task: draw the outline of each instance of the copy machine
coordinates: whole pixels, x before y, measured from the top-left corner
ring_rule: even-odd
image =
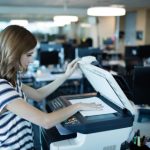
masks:
[[[72,136],[63,139],[59,138],[50,143],[50,150],[92,150],[90,149],[97,150],[119,150],[122,143],[127,140],[132,130],[133,123],[134,119],[134,108],[121,89],[111,74],[105,70],[102,69],[91,64],[91,60],[94,58],[89,56],[85,58],[82,58],[79,62],[79,66],[85,76],[91,84],[95,90],[97,94],[91,93],[93,94],[88,94],[69,96],[60,97],[49,102],[49,106],[52,111],[68,106],[75,102],[91,102],[91,100],[95,102],[99,101],[105,108],[102,108],[105,110],[100,111],[99,110],[100,114],[94,114],[90,115],[80,111],[65,121],[61,123],[61,126],[58,130],[61,130],[60,135],[62,131],[61,127],[65,130],[64,132],[69,135],[77,134],[76,136]],[[90,110],[89,113],[93,113]]]

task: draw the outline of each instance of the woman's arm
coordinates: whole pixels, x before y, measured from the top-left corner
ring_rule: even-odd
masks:
[[[64,83],[65,80],[66,82],[66,78],[67,80],[72,73],[73,73],[77,66],[77,63],[78,59],[73,60],[71,63],[68,64],[66,71],[63,75],[47,85],[36,90],[28,86],[23,84],[23,87],[22,88],[25,93],[28,97],[33,99],[37,101],[41,101],[42,100],[55,91],[58,87]]]
[[[102,106],[101,105],[97,105],[93,103],[89,104],[80,103],[71,105],[65,108],[59,110],[55,112],[50,113],[46,113],[41,111],[27,103],[21,99],[18,99],[11,102],[12,103],[7,104],[6,109],[23,118],[37,125],[41,126],[46,129],[48,129],[60,123],[68,118],[77,112],[81,110],[101,110],[102,108]]]
[[[63,75],[52,82],[38,89],[35,89],[27,85],[23,84],[22,85],[22,89],[26,95],[28,97],[34,100],[39,102],[41,101],[56,90],[59,86],[63,84],[63,82],[68,78],[64,75],[66,74]]]

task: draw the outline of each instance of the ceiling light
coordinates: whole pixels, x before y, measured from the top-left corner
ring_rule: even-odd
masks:
[[[10,24],[12,25],[16,24],[14,25],[27,26],[28,24],[28,20],[10,20]]]
[[[54,16],[53,20],[54,18],[54,21],[59,21],[68,22],[72,23],[70,22],[77,22],[78,21],[78,17],[76,16],[62,15],[58,16]]]
[[[90,7],[92,8],[88,8],[87,13],[88,15],[93,16],[121,16],[125,15],[126,12],[124,8],[116,7]]]
[[[54,21],[54,23],[56,26],[60,26],[61,28],[61,26],[70,25],[71,23],[72,22],[64,21],[60,21],[56,20],[58,21]]]
[[[90,28],[92,26],[90,24],[86,23],[82,23],[79,25],[83,28]]]

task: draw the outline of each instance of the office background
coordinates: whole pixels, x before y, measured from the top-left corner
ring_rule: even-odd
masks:
[[[148,30],[150,22],[148,18],[149,18],[150,14],[150,10],[149,9],[150,5],[148,0],[141,1],[139,0],[125,1],[121,0],[117,1],[113,0],[105,1],[100,0],[100,1],[94,0],[96,1],[89,1],[83,0],[79,2],[77,1],[64,0],[52,1],[23,1],[19,2],[16,0],[10,1],[0,1],[0,13],[1,29],[5,21],[10,21],[8,20],[19,19],[28,20],[30,24],[36,21],[52,21],[54,15],[64,15],[62,14],[76,15],[79,17],[79,21],[70,25],[66,26],[62,28],[61,27],[57,28],[51,28],[48,26],[48,31],[41,31],[46,33],[50,35],[56,34],[60,34],[65,35],[69,39],[76,39],[78,43],[87,38],[87,37],[91,37],[93,40],[93,44],[95,47],[100,46],[102,47],[105,46],[103,41],[110,38],[118,38],[117,32],[119,32],[121,37],[117,46],[118,51],[124,53],[124,45],[136,45],[149,44],[150,38],[149,30]],[[87,15],[87,8],[95,6],[110,6],[113,5],[117,5],[120,7],[125,7],[127,11],[125,16],[120,17],[120,22],[119,29],[116,29],[116,23],[117,17],[91,17]],[[34,31],[39,33],[38,24],[35,28],[35,25],[29,28]],[[141,33],[141,38],[136,37]],[[42,27],[42,28],[46,28],[46,25]],[[46,34],[43,38],[46,38]]]
[[[23,81],[37,88],[54,79],[56,74],[63,73],[66,65],[68,62],[78,56],[91,55],[95,56],[99,62],[99,66],[110,71],[117,73],[118,76],[114,76],[115,78],[123,89],[129,99],[133,101],[136,105],[140,106],[139,112],[140,116],[135,125],[135,129],[140,129],[142,135],[150,136],[148,130],[150,109],[149,111],[150,99],[149,91],[150,83],[149,79],[150,71],[150,25],[150,0],[107,0],[94,0],[90,1],[84,0],[77,1],[69,0],[35,0],[26,1],[11,0],[13,1],[6,0],[4,1],[0,1],[0,31],[10,24],[16,24],[15,20],[20,20],[19,24],[26,27],[37,37],[38,43],[37,51],[36,51],[34,64],[29,69],[29,71],[23,79]],[[95,92],[86,79],[81,81],[81,76],[77,74],[77,77],[68,81],[53,94],[48,98],[52,99],[60,95],[86,93]],[[87,8],[94,6],[110,6],[115,4],[119,7],[124,7],[126,10],[126,14],[120,17],[112,16],[105,17],[103,16],[98,17],[88,16],[87,13]],[[54,26],[50,23],[55,15],[61,15],[64,14],[75,15],[79,17],[78,21],[62,27]],[[41,72],[45,74],[44,79],[40,78]],[[52,79],[45,77],[49,76],[49,70],[52,75]],[[83,52],[86,48],[86,54]],[[54,64],[54,68],[50,67]]]

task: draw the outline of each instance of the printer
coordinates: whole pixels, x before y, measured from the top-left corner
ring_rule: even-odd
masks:
[[[78,101],[87,102],[93,100],[99,101],[104,106],[105,114],[102,109],[99,114],[88,115],[84,115],[83,112],[79,112],[69,118],[65,121],[61,123],[61,127],[65,130],[64,132],[69,135],[75,134],[75,136],[71,136],[68,138],[63,139],[59,138],[55,140],[49,144],[50,150],[92,150],[90,149],[97,150],[120,150],[122,143],[126,141],[129,137],[132,131],[133,123],[134,119],[135,111],[133,106],[124,93],[116,81],[111,74],[111,73],[99,67],[95,66],[93,62],[96,61],[94,57],[90,56],[87,56],[82,58],[79,62],[79,67],[85,76],[91,84],[95,90],[95,93],[83,94],[76,95],[70,96],[61,96],[49,102],[49,106],[52,111],[55,111],[57,108],[57,103],[59,103],[58,106],[62,105],[62,108],[72,104],[74,102]],[[59,131],[63,129],[58,128]]]

